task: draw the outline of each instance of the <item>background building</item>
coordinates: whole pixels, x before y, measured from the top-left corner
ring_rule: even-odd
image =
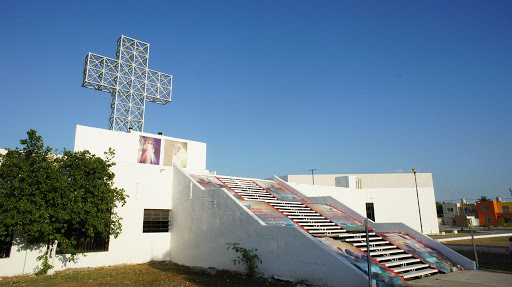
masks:
[[[476,203],[477,209],[479,216],[480,225],[485,226],[499,226],[512,227],[512,202],[501,202],[501,199],[500,202],[494,201],[477,201]]]
[[[480,225],[478,218],[477,205],[468,203],[466,199],[461,199],[461,203],[445,202],[442,203],[443,209],[443,215],[441,224],[446,225],[450,227],[468,227],[467,219],[471,220],[474,226]]]
[[[420,222],[415,182],[413,173],[390,173],[386,174],[314,174],[314,182],[311,174],[279,176],[291,184],[296,184],[310,196],[331,196],[340,202],[349,206],[363,216],[367,216],[378,223],[395,222],[402,222],[420,231]],[[430,234],[439,232],[437,217],[435,196],[432,173],[417,173],[419,204],[421,211],[421,221],[423,229],[423,233]]]

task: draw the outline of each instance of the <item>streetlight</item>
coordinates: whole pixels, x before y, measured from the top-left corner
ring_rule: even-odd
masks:
[[[314,186],[314,171],[317,169],[312,169],[308,170],[311,171],[312,175],[312,180]]]
[[[416,174],[417,169],[413,168],[412,171],[414,175],[416,191],[417,198],[418,210],[419,214],[420,224],[421,233],[423,233],[422,223],[421,212],[419,199],[418,188]]]

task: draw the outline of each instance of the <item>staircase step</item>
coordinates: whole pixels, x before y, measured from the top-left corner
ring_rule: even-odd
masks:
[[[333,231],[329,230],[309,230],[308,232],[312,234],[329,234],[342,233],[345,231],[341,230],[331,230]]]
[[[334,223],[326,222],[327,223],[311,222],[301,222],[300,225],[305,226],[337,226]]]
[[[325,219],[325,218],[319,215],[311,214],[302,214],[292,213],[288,216],[291,218],[304,218],[321,219]],[[287,213],[282,212],[285,214]]]
[[[340,230],[342,229],[337,226],[306,226],[302,226],[309,230]]]
[[[304,214],[313,215],[317,215],[321,216],[319,214],[311,210],[284,210],[281,212],[285,213],[296,214]]]
[[[410,258],[412,259],[399,260],[395,261],[391,261],[383,263],[381,263],[387,267],[395,266],[400,265],[417,262],[420,262],[420,259],[414,258]]]
[[[415,270],[422,268],[428,267],[431,269],[428,264],[420,263],[422,264],[418,264],[402,266],[394,268],[391,268],[393,271],[397,273],[406,271]]]
[[[370,246],[370,251],[373,252],[373,250],[377,250],[378,251],[383,250],[396,248],[396,246],[392,245],[384,245],[382,246]],[[361,250],[366,251],[367,247],[366,246],[364,247],[360,247]]]
[[[270,195],[270,194],[264,191],[236,191],[240,194],[253,194],[266,195]]]
[[[274,199],[265,199],[264,201],[272,205],[274,203],[281,202],[276,198],[272,198]]]
[[[348,238],[345,240],[346,242],[359,241],[366,241],[366,237],[362,237],[360,238]],[[381,240],[381,237],[371,237],[370,235],[369,239],[370,241]]]
[[[273,199],[273,197],[262,195],[246,194],[238,194],[241,196],[245,198],[256,198],[265,200],[272,199]]]
[[[297,218],[296,220],[294,219],[294,221],[299,222],[311,223],[330,222],[329,220],[321,218],[318,218],[306,219],[303,217],[289,217],[292,218]]]
[[[395,250],[390,250],[376,251],[374,252],[370,251],[370,255],[372,256],[376,256],[386,254],[391,254],[404,253],[405,251],[401,249],[393,249]]]
[[[412,257],[412,255],[411,255],[407,253],[403,254],[400,254],[388,256],[371,256],[375,259],[380,262],[381,261],[386,260],[390,260],[402,258]]]
[[[374,246],[386,244],[389,244],[389,242],[385,241],[371,241],[370,244],[370,246]],[[351,243],[352,245],[357,246],[366,246],[366,241],[363,242]]]
[[[302,203],[297,201],[298,202],[294,201],[284,201],[276,200],[275,202],[279,204],[299,204],[303,205]]]
[[[276,206],[273,206],[280,210],[298,211],[304,211],[313,212],[312,210],[306,207],[286,207],[274,205]]]
[[[404,273],[403,273],[399,275],[406,279],[416,277],[418,277],[438,272],[438,270],[434,269],[428,269],[424,270],[421,270]]]
[[[279,206],[283,206],[296,207],[294,206],[299,207],[305,207],[305,205],[300,203],[289,203],[281,202],[277,202],[272,204],[274,204],[274,205]]]
[[[355,237],[353,238],[360,237],[364,237],[364,238],[366,237],[366,233],[346,233],[346,236],[344,237]],[[374,231],[369,233],[370,236],[375,235]]]

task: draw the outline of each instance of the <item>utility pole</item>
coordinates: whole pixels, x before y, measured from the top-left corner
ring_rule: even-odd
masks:
[[[317,169],[312,169],[308,170],[311,171],[312,175],[312,180],[314,186],[314,171]]]
[[[418,207],[419,214],[420,224],[421,233],[423,233],[422,220],[421,216],[421,212],[419,198],[418,188],[416,174],[416,168],[413,168],[412,170],[414,174],[415,183],[417,199]]]

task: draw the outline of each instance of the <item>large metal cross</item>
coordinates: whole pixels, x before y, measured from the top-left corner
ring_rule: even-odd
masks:
[[[111,107],[109,119],[109,130],[127,131],[131,128],[135,131],[143,131],[145,104],[148,101],[164,105],[171,101],[172,83],[172,76],[148,69],[149,44],[122,35],[117,41],[116,60],[95,54],[89,53],[85,59],[82,86],[84,87],[111,93]]]

